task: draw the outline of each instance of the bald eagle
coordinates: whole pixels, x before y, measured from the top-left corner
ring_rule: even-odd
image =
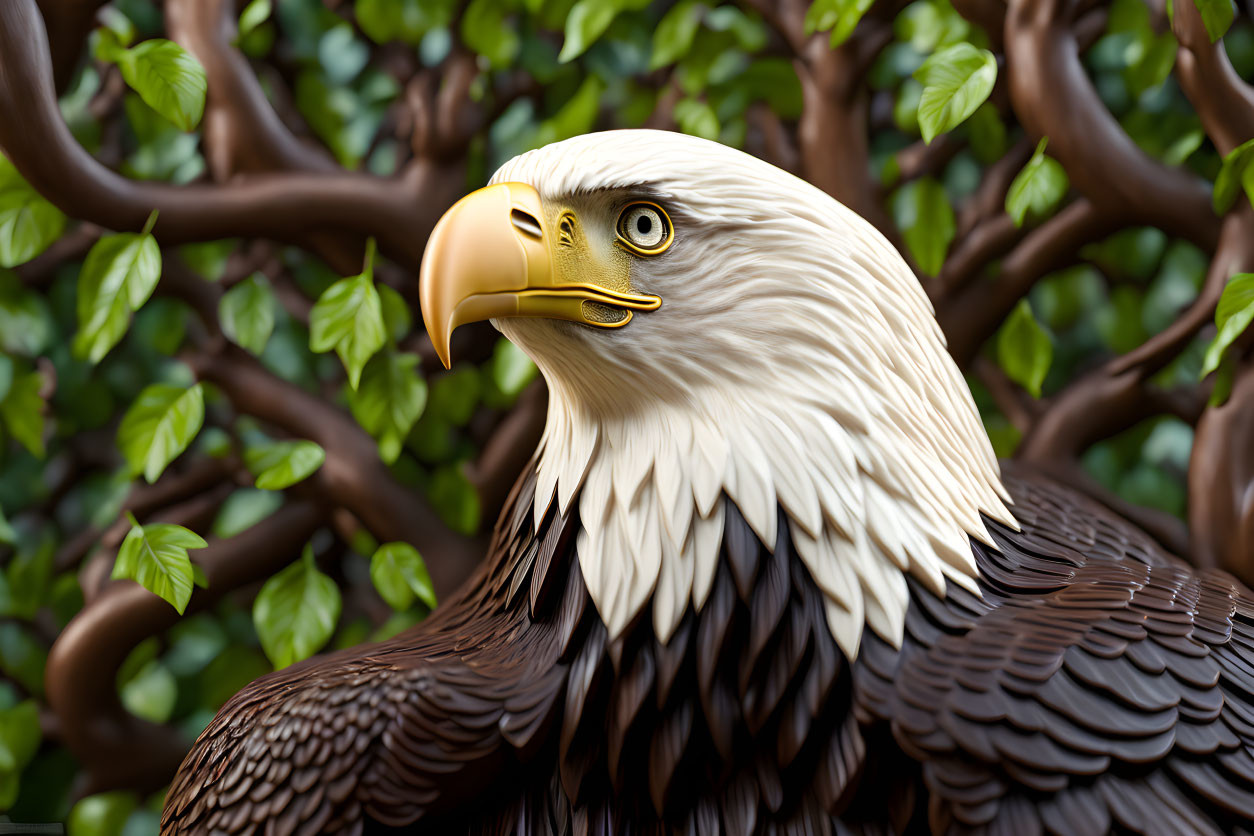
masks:
[[[545,436],[496,527],[491,553],[476,576],[422,625],[392,640],[309,660],[257,680],[228,703],[195,743],[168,794],[163,833],[339,833],[415,825],[415,832],[490,834],[1170,833],[1229,833],[1254,821],[1254,597],[1227,573],[1194,570],[1106,508],[1019,466],[999,465],[924,295],[904,260],[871,225],[812,186],[744,153],[692,137],[653,131],[617,131],[579,137],[521,155],[449,211],[431,235],[421,273],[422,316],[444,361],[456,326],[487,319],[535,360],[551,391]]]

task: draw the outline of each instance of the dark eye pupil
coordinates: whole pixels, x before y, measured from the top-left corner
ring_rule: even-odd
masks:
[[[638,218],[636,224],[638,232],[643,235],[647,235],[651,231],[652,225],[652,221],[650,217],[642,214]]]

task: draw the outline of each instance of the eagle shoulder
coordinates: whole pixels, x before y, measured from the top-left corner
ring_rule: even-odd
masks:
[[[930,822],[935,832],[956,832],[1016,822],[1015,832],[1104,833],[1114,827],[1140,832],[1221,833],[1254,820],[1254,598],[1241,583],[1222,571],[1191,569],[1137,529],[1090,500],[1021,467],[1008,469],[1006,484],[1012,494],[1021,531],[990,522],[995,548],[974,543],[983,598],[956,589],[941,601],[913,585],[905,642],[899,652],[871,634],[855,674],[856,701],[867,717],[890,723],[896,743],[920,764],[922,779],[931,795]]]

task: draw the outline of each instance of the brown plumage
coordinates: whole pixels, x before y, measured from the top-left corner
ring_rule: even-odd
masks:
[[[974,542],[982,599],[952,584],[943,600],[910,579],[911,602],[901,651],[867,630],[856,664],[847,665],[825,621],[821,594],[792,549],[783,524],[774,551],[765,549],[730,502],[714,588],[700,612],[689,611],[669,644],[656,641],[647,609],[612,643],[583,586],[575,555],[577,519],[550,511],[537,532],[531,525],[535,474],[524,474],[500,520],[489,559],[475,578],[422,625],[390,641],[317,658],[264,677],[237,694],[201,736],[168,793],[163,833],[357,833],[376,824],[419,825],[416,832],[484,834],[825,833],[1223,833],[1254,821],[1254,596],[1225,572],[1192,570],[1120,518],[1072,491],[1014,465],[1003,472],[1022,532],[989,522],[996,549]]]

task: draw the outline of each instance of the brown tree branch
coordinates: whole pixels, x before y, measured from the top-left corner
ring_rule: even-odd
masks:
[[[1174,15],[1173,29],[1180,43],[1176,64],[1177,76],[1183,90],[1196,110],[1205,130],[1221,154],[1226,154],[1238,145],[1254,137],[1254,90],[1239,77],[1229,60],[1221,42],[1211,43],[1196,5],[1181,4],[1182,8]]]
[[[175,727],[150,723],[128,713],[117,698],[116,673],[129,652],[143,640],[174,625],[180,616],[169,604],[131,581],[115,581],[64,628],[48,656],[46,680],[48,703],[56,716],[59,735],[83,767],[85,778],[81,791],[86,794],[122,787],[155,790],[169,780],[184,756],[190,743]],[[212,541],[208,548],[194,552],[194,560],[204,571],[210,586],[194,591],[188,613],[210,606],[225,593],[269,576],[295,558],[312,533],[325,522],[326,510],[315,504],[302,502],[286,505],[265,521],[228,540]]]
[[[1165,166],[1148,156],[1131,139],[1104,106],[1082,66],[1067,0],[1010,0],[1005,25],[1005,45],[1011,102],[1022,125],[1033,138],[1049,137],[1049,151],[1064,167],[1073,183],[1103,215],[1116,215],[1125,224],[1149,224],[1213,252],[1218,237],[1208,184],[1182,169]]]
[[[976,353],[1014,307],[1041,277],[1074,261],[1082,245],[1109,235],[1121,226],[1118,219],[1100,210],[1089,201],[1081,199],[1067,206],[1052,218],[1027,234],[1002,262],[996,280],[985,282],[971,281],[963,291],[937,301],[937,317],[947,337],[950,352],[961,367],[968,367]]]
[[[315,246],[319,228],[338,228],[377,236],[382,251],[413,271],[418,267],[426,236],[448,203],[430,195],[457,195],[462,189],[462,172],[429,160],[417,160],[398,178],[386,180],[349,172],[258,175],[224,185],[171,186],[159,183],[130,181],[101,166],[74,139],[61,118],[55,96],[45,30],[33,0],[13,0],[0,5],[0,111],[7,115],[0,123],[0,147],[30,183],[67,214],[113,229],[139,229],[154,209],[160,213],[154,232],[165,245],[232,237],[265,237],[305,246]],[[357,263],[332,265],[346,274],[357,268]]]

